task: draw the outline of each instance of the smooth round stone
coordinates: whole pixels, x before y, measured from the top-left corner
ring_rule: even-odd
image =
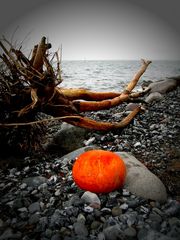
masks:
[[[31,217],[29,219],[29,224],[32,225],[30,224],[35,224],[39,222],[40,216],[40,214],[35,214],[31,215]]]
[[[40,210],[40,203],[39,202],[35,202],[31,204],[28,209],[30,210],[28,211],[32,214],[33,213],[41,211]]]
[[[19,208],[18,211],[21,212],[28,212],[28,209],[25,207],[21,207],[23,208]]]
[[[124,230],[124,234],[129,237],[135,237],[137,233],[135,229],[133,227],[129,227]]]
[[[85,224],[86,220],[85,216],[81,213],[80,213],[77,218],[77,222],[83,222],[81,223]]]
[[[117,240],[119,235],[121,231],[120,227],[118,226],[120,225],[113,225],[115,226],[111,226],[104,229],[103,232],[105,236],[105,240]]]
[[[101,205],[101,202],[98,196],[96,196],[98,195],[89,191],[85,191],[87,192],[84,192],[82,196],[81,197],[81,198],[84,202],[88,204],[92,204],[97,203],[99,205]]]
[[[147,199],[155,200],[161,202],[161,203],[166,202],[167,198],[167,194],[166,189],[164,185],[160,179],[145,167],[145,165],[143,164],[134,157],[131,153],[123,152],[116,152],[116,154],[119,154],[125,162],[127,170],[127,174],[125,182],[125,188],[132,193],[137,196]]]
[[[149,219],[153,222],[157,222],[161,223],[162,221],[162,219],[160,215],[153,213],[155,214],[151,213],[150,212]]]
[[[112,215],[113,217],[120,216],[122,213],[122,209],[118,206],[114,207],[112,209]]]
[[[91,229],[97,229],[101,224],[101,222],[97,221],[93,221],[91,224]]]
[[[28,186],[27,185],[26,183],[23,183],[18,187],[23,190],[24,189]]]
[[[18,231],[16,233],[14,232],[13,231],[11,228],[7,228],[0,237],[0,239],[4,240],[13,239],[22,239],[21,236],[22,238],[22,233]]]
[[[74,231],[77,235],[86,236],[88,235],[88,231],[85,225],[81,222],[75,222],[73,225]]]
[[[128,204],[125,203],[121,205],[120,208],[124,210],[127,210],[128,208]]]
[[[55,191],[57,192],[54,193],[55,196],[60,196],[61,192],[61,190],[59,189]]]

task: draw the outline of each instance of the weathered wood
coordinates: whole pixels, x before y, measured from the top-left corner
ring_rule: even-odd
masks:
[[[132,113],[118,123],[102,122],[98,122],[80,115],[81,112],[91,111],[95,111],[112,108],[124,102],[128,102],[132,99],[136,99],[146,93],[146,90],[141,92],[133,93],[132,92],[140,78],[147,68],[151,61],[142,60],[142,66],[132,79],[123,92],[95,92],[84,89],[65,89],[56,86],[57,82],[56,76],[60,72],[58,56],[57,59],[58,61],[57,70],[55,71],[48,57],[47,50],[52,46],[48,43],[46,43],[46,39],[44,36],[38,45],[35,45],[33,50],[31,59],[30,60],[19,50],[13,48],[7,49],[1,41],[0,46],[4,52],[1,58],[9,70],[9,75],[7,78],[7,72],[4,76],[4,80],[8,79],[8,86],[10,90],[9,96],[12,96],[11,103],[11,110],[13,113],[13,117],[16,123],[23,125],[22,119],[26,118],[30,113],[34,114],[38,111],[42,111],[56,117],[63,117],[63,120],[77,126],[98,130],[110,130],[114,128],[121,128],[127,126],[140,110],[140,106],[135,109]],[[14,89],[12,86],[12,82],[16,78],[18,85]],[[9,126],[13,125],[12,118]],[[25,123],[26,126],[28,120],[28,116]],[[7,126],[9,123],[3,123]],[[4,125],[2,122],[0,126]]]

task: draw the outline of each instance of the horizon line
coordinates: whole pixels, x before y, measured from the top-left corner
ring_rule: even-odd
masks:
[[[60,60],[63,62],[64,61],[141,61],[142,57],[141,59],[64,59]],[[180,61],[180,59],[147,59],[145,60],[156,61]]]

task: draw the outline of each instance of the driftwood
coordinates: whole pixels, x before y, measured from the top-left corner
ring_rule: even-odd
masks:
[[[27,58],[20,49],[16,49],[4,38],[0,43],[0,47],[2,50],[0,57],[2,61],[0,72],[0,82],[1,86],[0,91],[0,104],[1,112],[9,111],[11,116],[8,118],[3,115],[0,118],[0,127],[6,127],[31,125],[39,122],[35,121],[32,121],[32,116],[38,112],[44,112],[56,118],[74,125],[77,126],[90,129],[107,131],[117,128],[123,128],[128,125],[131,121],[141,110],[141,106],[140,105],[121,121],[119,122],[98,122],[83,116],[81,113],[88,111],[95,111],[112,108],[124,102],[132,101],[145,94],[148,90],[148,89],[138,92],[132,92],[140,78],[146,70],[151,61],[142,60],[142,66],[132,79],[125,89],[121,92],[94,92],[83,89],[64,89],[60,87],[61,80],[62,82],[59,56],[57,51],[52,58],[50,58],[49,49],[51,48],[51,44],[47,43],[45,37],[43,37],[38,45],[35,45],[30,58]],[[53,62],[56,57],[57,68],[53,68]],[[44,122],[49,121],[49,119],[45,119]]]

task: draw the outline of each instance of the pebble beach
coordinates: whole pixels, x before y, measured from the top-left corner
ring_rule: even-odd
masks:
[[[44,155],[37,159],[30,156],[25,157],[21,166],[11,166],[0,169],[0,240],[12,239],[35,240],[62,240],[60,239],[69,240],[119,240],[178,240],[180,235],[180,167],[179,162],[180,152],[179,147],[180,143],[179,128],[180,112],[179,114],[180,86],[164,95],[162,100],[145,105],[145,111],[138,115],[136,117],[129,126],[122,130],[117,130],[105,133],[95,132],[88,132],[84,140],[82,147],[95,146],[102,149],[117,152],[129,152],[134,156],[162,181],[167,191],[167,200],[163,203],[158,201],[141,197],[136,195],[125,188],[119,189],[113,192],[106,194],[96,194],[79,189],[74,182],[72,176],[72,167],[75,160],[72,156],[68,158],[61,156],[56,153],[51,155]],[[126,105],[123,104],[113,109],[87,113],[87,116],[97,120],[110,121],[117,121],[124,116],[126,116],[129,110]],[[150,182],[147,192],[151,192],[151,184]],[[57,130],[58,126],[54,126],[52,132]]]

